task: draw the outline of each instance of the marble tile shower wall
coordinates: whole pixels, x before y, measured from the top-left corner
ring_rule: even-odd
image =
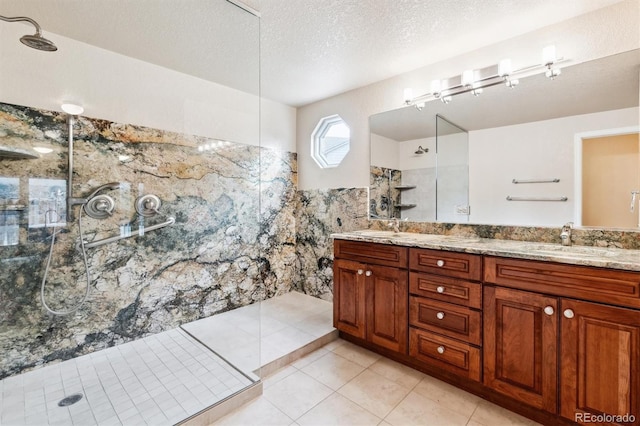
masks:
[[[296,242],[299,276],[296,282],[295,289],[306,294],[328,300],[332,300],[333,292],[333,241],[330,237],[331,233],[356,231],[355,230],[368,228],[367,201],[367,188],[362,188],[339,189],[299,191],[296,212]]]
[[[5,237],[0,239],[0,379],[57,360],[67,359],[149,335],[195,320],[289,291],[298,274],[295,244],[296,154],[94,119],[80,117],[75,125],[75,151],[74,196],[85,195],[101,184],[115,181],[124,183],[119,190],[105,192],[117,201],[113,216],[103,221],[82,216],[86,241],[118,234],[121,224],[132,221],[131,233],[138,232],[134,202],[138,194],[156,194],[163,202],[159,217],[144,218],[147,226],[166,220],[165,215],[177,219],[173,226],[87,250],[92,282],[90,298],[75,315],[55,316],[46,313],[40,302],[40,287],[50,246],[52,228],[44,226],[45,211],[56,210],[64,221],[67,149],[66,116],[60,113],[0,103],[0,142],[50,146],[53,152],[31,160],[0,159],[0,231]],[[77,249],[78,221],[60,225],[45,293],[46,301],[55,309],[63,309],[78,302],[87,280],[81,254]],[[211,148],[200,152],[197,147],[207,145]],[[51,213],[48,221],[59,221]],[[261,197],[262,211],[258,212]]]

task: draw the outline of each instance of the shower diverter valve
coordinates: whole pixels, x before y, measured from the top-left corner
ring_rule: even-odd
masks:
[[[112,215],[112,213],[115,207],[114,199],[107,195],[103,194],[102,195],[98,195],[92,198],[84,205],[84,209],[87,215],[93,218],[98,219],[104,219]]]
[[[159,213],[159,209],[161,205],[161,201],[158,196],[151,194],[146,194],[148,195],[141,196],[136,199],[135,206],[137,213],[142,216],[149,217]]]

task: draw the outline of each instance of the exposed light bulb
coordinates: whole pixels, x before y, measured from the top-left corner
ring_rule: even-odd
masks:
[[[499,62],[498,69],[498,75],[501,77],[505,77],[511,74],[512,70],[512,64],[510,59],[504,59]]]
[[[507,79],[505,83],[505,85],[509,88],[514,88],[519,84],[519,80],[517,79]]]
[[[430,88],[431,92],[435,97],[439,97],[441,91],[442,85],[440,80],[432,80],[431,83]]]
[[[466,87],[470,87],[474,82],[474,71],[472,70],[465,70],[462,75],[461,82],[462,85]]]
[[[542,54],[543,64],[547,66],[552,64],[555,63],[556,59],[556,49],[555,45],[551,45],[544,48],[543,49]]]
[[[413,98],[413,92],[411,88],[405,88],[404,91],[404,101],[406,104],[410,104]]]

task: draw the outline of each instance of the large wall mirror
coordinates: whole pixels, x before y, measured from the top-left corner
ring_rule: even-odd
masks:
[[[457,95],[448,105],[438,101],[429,102],[420,110],[410,106],[370,116],[371,156],[370,217],[384,219],[394,217],[420,222],[442,222],[534,226],[559,226],[571,220],[580,226],[606,228],[637,228],[640,221],[638,199],[632,212],[632,193],[640,190],[639,111],[640,49],[563,67],[561,77],[551,80],[541,74],[524,78],[517,87],[512,89],[502,85],[489,88],[477,97],[467,94]]]

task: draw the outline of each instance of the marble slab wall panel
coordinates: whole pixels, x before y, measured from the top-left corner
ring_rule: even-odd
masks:
[[[372,217],[379,217],[383,218],[396,217],[400,217],[399,211],[393,207],[400,202],[400,191],[394,187],[401,185],[402,179],[402,171],[376,166],[370,166],[370,184],[369,207],[369,211]]]
[[[330,237],[331,233],[346,232],[367,228],[367,188],[350,188],[346,189],[314,190],[300,191],[296,211],[297,228],[296,237],[299,277],[295,289],[304,293],[327,300],[332,300],[333,292],[333,241]]]
[[[181,324],[252,303],[289,290],[296,274],[294,210],[296,155],[225,141],[219,141],[101,120],[80,117],[74,127],[75,140],[74,196],[85,196],[106,182],[122,182],[120,189],[104,191],[117,203],[113,215],[104,221],[81,216],[85,240],[91,241],[129,231],[124,224],[130,223],[130,233],[137,233],[140,223],[133,206],[137,195],[156,194],[162,201],[159,217],[143,218],[146,227],[175,216],[175,225],[85,251],[90,269],[91,290],[87,302],[72,316],[54,316],[45,311],[39,297],[53,230],[43,226],[46,213],[59,224],[44,295],[47,303],[54,309],[63,310],[76,304],[82,297],[87,279],[79,239],[78,220],[64,223],[64,208],[67,153],[66,116],[59,113],[0,103],[0,137],[20,141],[26,146],[45,146],[53,151],[33,160],[0,159],[0,209],[19,216],[17,235],[14,222],[2,225],[11,227],[10,237],[0,241],[0,379],[56,360],[63,360],[176,327]],[[73,208],[77,219],[79,207]]]

